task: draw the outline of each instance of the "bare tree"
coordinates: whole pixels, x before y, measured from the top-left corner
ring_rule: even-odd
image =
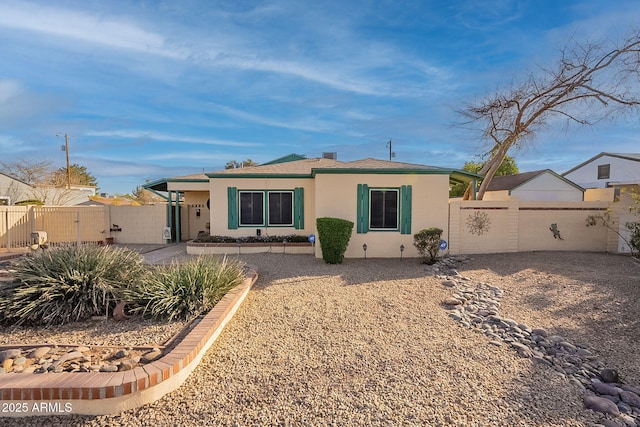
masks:
[[[0,170],[10,176],[31,185],[41,185],[48,182],[53,171],[51,162],[45,161],[35,161],[23,159],[13,162],[6,162],[0,161]]]
[[[521,83],[488,95],[475,104],[469,105],[459,112],[471,123],[478,124],[484,136],[493,145],[488,153],[489,159],[478,173],[484,177],[476,198],[481,199],[503,159],[511,149],[520,149],[535,138],[538,131],[557,118],[565,120],[567,124],[592,125],[603,119],[634,110],[640,105],[639,81],[640,73],[640,31],[635,30],[621,45],[588,43],[581,44],[573,40],[565,47],[553,69],[542,69],[536,74],[531,74]],[[470,199],[472,186],[468,186],[464,199]]]

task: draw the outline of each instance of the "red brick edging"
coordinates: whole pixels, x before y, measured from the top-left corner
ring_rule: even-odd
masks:
[[[78,414],[95,415],[119,413],[157,400],[167,393],[178,388],[197,366],[204,354],[217,338],[226,324],[234,315],[258,277],[257,270],[254,268],[249,270],[243,283],[227,293],[205,317],[167,354],[155,361],[129,371],[110,373],[95,372],[85,373],[0,374],[0,416],[21,417],[21,416]]]

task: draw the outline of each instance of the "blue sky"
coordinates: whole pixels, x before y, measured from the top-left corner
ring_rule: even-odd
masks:
[[[554,60],[569,37],[587,41],[621,37],[640,20],[639,0],[484,0],[453,0],[309,1],[305,0],[57,1],[0,1],[0,155],[2,161],[49,160],[56,167],[65,167],[64,138],[56,138],[56,133],[69,134],[70,161],[85,166],[97,179],[102,192],[127,193],[149,180],[221,169],[228,160],[264,162],[293,152],[317,158],[324,152],[338,152],[338,159],[388,158],[387,140],[392,139],[397,161],[457,168],[488,150],[478,133],[461,125],[456,110],[484,95],[506,85],[526,71]],[[602,151],[638,153],[639,118],[629,117],[588,128],[549,126],[527,150],[512,153],[522,172],[550,168],[561,173]]]

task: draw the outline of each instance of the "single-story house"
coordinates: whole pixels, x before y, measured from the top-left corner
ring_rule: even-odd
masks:
[[[35,200],[42,202],[47,205],[68,206],[77,205],[90,199],[89,197],[95,195],[95,186],[73,185],[69,188],[46,185],[32,185],[6,174],[0,172],[0,205],[14,205],[17,203]]]
[[[168,193],[169,205],[181,199],[188,208],[186,213],[175,210],[174,220],[169,223],[181,224],[180,238],[194,239],[200,231],[204,231],[203,223],[208,223],[207,231],[212,235],[243,237],[254,235],[317,235],[316,219],[322,217],[336,217],[353,221],[354,228],[345,257],[363,257],[363,245],[367,244],[367,257],[399,257],[401,245],[405,256],[417,256],[412,236],[422,229],[432,227],[442,228],[444,240],[448,234],[448,194],[450,182],[470,182],[481,177],[467,172],[430,166],[373,159],[346,162],[328,158],[313,158],[292,154],[261,165],[220,171],[204,174],[158,180],[144,185],[148,190]],[[199,219],[198,226],[192,226],[191,221]],[[321,256],[319,248],[315,256]]]
[[[549,169],[535,171],[503,176],[497,176],[492,179],[484,195],[483,200],[505,200],[516,199],[524,201],[583,201],[585,190],[580,186],[561,176]]]
[[[598,188],[619,187],[640,184],[640,154],[636,153],[628,154],[602,152],[562,174],[566,178],[586,189],[593,188]]]
[[[32,191],[32,187],[29,184],[11,176],[0,172],[0,205],[12,205],[20,201],[28,199]]]

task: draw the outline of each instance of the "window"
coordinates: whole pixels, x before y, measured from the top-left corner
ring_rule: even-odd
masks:
[[[369,228],[373,230],[374,229],[397,230],[398,226],[398,215],[399,211],[398,206],[398,189],[386,190],[370,189],[370,213]]]
[[[605,164],[603,165],[598,165],[598,170],[597,175],[598,175],[597,179],[609,179],[610,177],[610,164]]]
[[[268,225],[293,225],[293,192],[268,192]]]
[[[240,225],[264,225],[264,210],[263,206],[264,192],[240,192]]]
[[[242,190],[238,191],[236,187],[228,187],[228,229],[234,229],[245,226],[292,226],[297,229],[304,229],[304,188],[295,188],[294,190],[278,191],[263,190],[257,191]]]
[[[399,188],[369,188],[367,184],[358,184],[357,199],[357,233],[367,233],[370,231],[398,231],[402,234],[411,234],[412,189],[412,185],[404,185]]]

